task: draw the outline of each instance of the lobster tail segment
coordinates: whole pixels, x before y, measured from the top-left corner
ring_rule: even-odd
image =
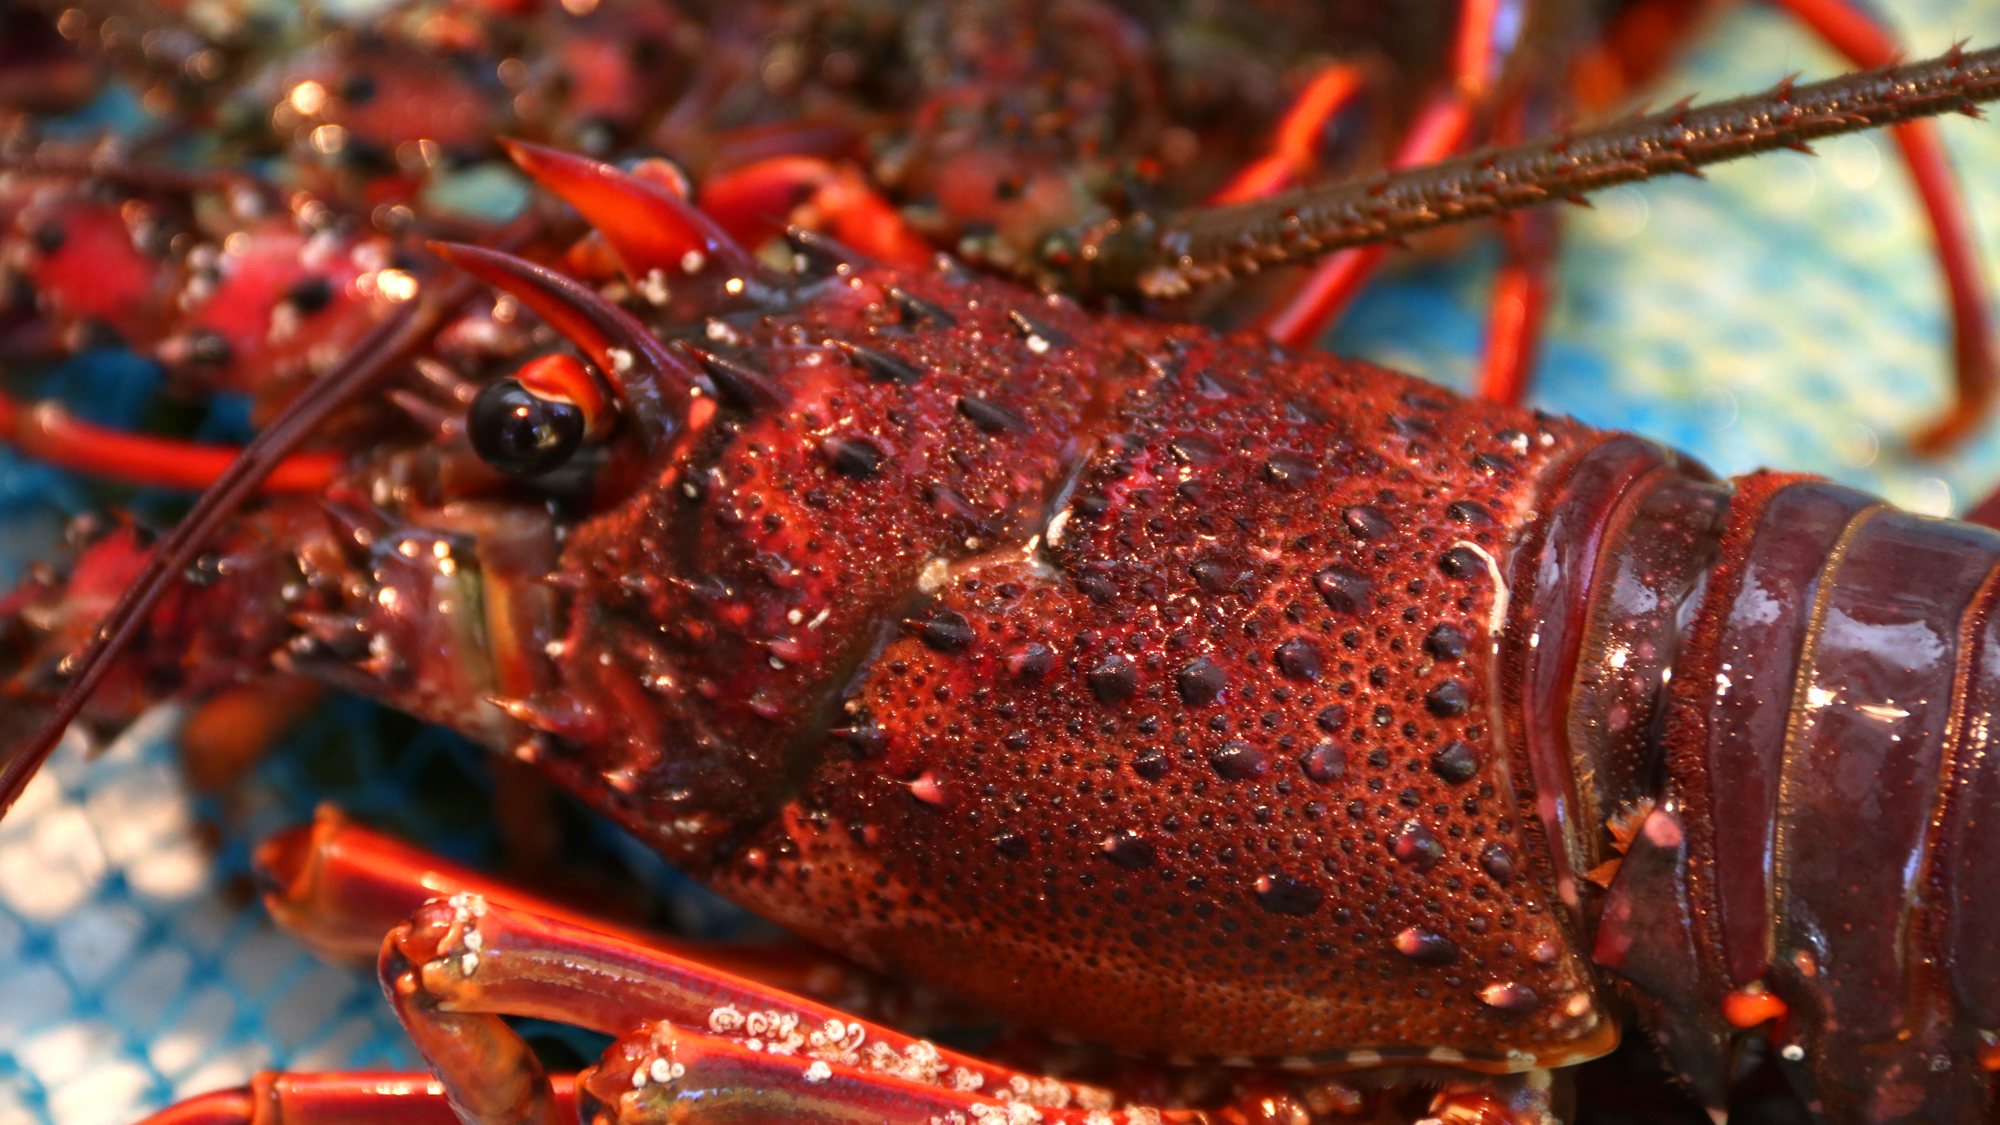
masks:
[[[1666,1044],[1683,1074],[1724,1073],[1736,1030],[1777,1017],[1770,1039],[1794,1082],[1836,1122],[1987,1121],[1992,1113],[1991,1029],[2000,1028],[2000,776],[1991,748],[2000,703],[2000,533],[1902,512],[1855,490],[1814,479],[1758,474],[1739,482],[1699,608],[1673,673],[1665,731],[1667,784],[1607,900],[1596,958],[1649,992],[1680,1032]]]

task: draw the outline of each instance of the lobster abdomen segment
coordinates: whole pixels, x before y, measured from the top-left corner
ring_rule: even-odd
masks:
[[[1669,795],[1687,801],[1691,895],[1706,999],[1762,981],[1793,1013],[1774,1036],[1782,1058],[1836,1120],[1981,1120],[1991,1104],[1977,1029],[1993,1010],[1993,982],[1976,966],[1991,941],[1971,920],[1995,882],[1994,853],[1967,849],[1952,822],[1977,823],[2000,789],[1985,780],[1991,687],[1981,649],[2000,593],[2000,536],[1984,528],[1901,513],[1864,494],[1822,482],[1761,476],[1745,480],[1686,656],[1676,668],[1669,742]]]

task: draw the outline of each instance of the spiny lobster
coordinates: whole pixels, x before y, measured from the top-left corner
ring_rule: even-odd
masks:
[[[107,676],[139,696],[173,680],[269,660],[375,695],[530,761],[727,894],[864,963],[909,972],[1019,1023],[1167,1060],[1262,1069],[1275,1077],[1234,1091],[1278,1117],[1390,1112],[1324,1072],[1528,1075],[1447,1085],[1430,1110],[1445,1119],[1531,1120],[1548,1111],[1546,1070],[1598,1055],[1615,1041],[1614,992],[1635,1005],[1690,1088],[1717,1105],[1746,1030],[1763,1026],[1818,1111],[1835,1120],[1977,1119],[1990,1113],[1990,953],[1985,668],[1999,537],[1896,513],[1853,491],[1768,473],[1725,484],[1656,445],[1498,406],[1463,404],[1396,374],[1197,329],[1107,316],[962,271],[877,266],[803,230],[791,234],[796,276],[776,275],[659,180],[519,143],[513,158],[594,223],[659,329],[561,272],[485,248],[438,245],[446,260],[508,292],[582,353],[550,352],[476,391],[440,376],[466,417],[434,411],[431,442],[388,442],[345,468],[327,497],[231,512],[313,421],[437,326],[465,293],[443,285],[376,326],[347,362],[291,402],[176,536],[145,555],[120,535],[93,547],[75,573],[97,586],[137,573],[85,656],[56,660],[52,718],[26,680],[9,703],[46,725],[0,772],[7,801]],[[781,1113],[850,1120],[1142,1123],[1199,1112],[983,1063],[672,954],[464,889],[424,905],[382,947],[384,986],[466,1121],[552,1120],[563,1097],[601,1121]],[[2000,96],[2000,52],[1946,58],[1500,152],[1281,203],[1272,234],[1204,243],[1204,221],[1093,231],[1078,256],[1110,267],[1145,258],[1186,276],[1478,214]],[[553,1014],[627,1036],[560,1097],[497,1013]],[[174,1111],[183,1119],[340,1112],[339,1088],[284,1082]],[[13,602],[32,643],[74,592],[51,580]],[[1842,868],[1836,824],[1899,861],[1863,875]],[[341,881],[292,838],[269,854],[277,873]],[[169,581],[220,533],[191,587]],[[411,1089],[402,1112],[433,1113],[437,1095]]]

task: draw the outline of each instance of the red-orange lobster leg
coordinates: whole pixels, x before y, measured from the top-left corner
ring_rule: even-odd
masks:
[[[791,155],[763,159],[713,176],[703,187],[702,208],[744,246],[760,246],[793,225],[827,233],[840,242],[877,261],[901,268],[920,268],[931,260],[935,250],[903,217],[899,211],[868,183],[858,169],[815,156]]]
[[[626,1123],[774,1120],[903,1125],[1001,1125],[1192,1125],[1203,1117],[1195,1111],[1120,1104],[1112,1091],[995,1065],[739,977],[602,933],[461,894],[428,902],[386,938],[379,966],[390,1000],[467,1125],[563,1121],[549,1081],[502,1014],[554,1019],[624,1036],[577,1079],[580,1120]],[[1507,1125],[1536,1125],[1547,1120],[1550,1075],[1539,1072],[1455,1080],[1431,1102],[1430,1116]]]
[[[0,393],[0,436],[25,454],[72,470],[127,483],[200,490],[214,483],[240,452],[237,447],[196,443],[125,432],[80,421],[56,403],[21,404]],[[295,454],[283,460],[259,486],[264,492],[319,492],[328,486],[339,463],[339,454],[328,450]]]
[[[1939,262],[1949,292],[1954,326],[1954,365],[1957,398],[1947,412],[1912,438],[1913,447],[1920,453],[1938,453],[1959,441],[1984,417],[1995,396],[1997,378],[1991,313],[1992,297],[1974,231],[1934,120],[1913,120],[1892,128],[1936,237]],[[1871,13],[1849,0],[1774,0],[1859,68],[1887,66],[1903,54],[1902,47]]]
[[[1409,168],[1437,162],[1459,150],[1471,135],[1475,111],[1490,89],[1511,44],[1499,42],[1501,26],[1518,27],[1525,0],[1461,0],[1451,87],[1436,94],[1421,111],[1389,164],[1391,168]],[[1386,242],[1334,252],[1318,264],[1302,287],[1262,322],[1261,329],[1275,341],[1290,347],[1308,347],[1343,312],[1393,247]]]
[[[808,947],[703,947],[587,923],[579,915],[356,826],[324,809],[313,826],[274,837],[258,853],[267,902],[282,923],[322,949],[351,954],[398,904],[435,894],[384,945],[385,987],[443,1078],[442,1085],[398,1075],[344,1082],[332,1076],[283,1079],[293,1085],[208,1095],[158,1116],[157,1123],[336,1122],[363,1110],[357,1096],[374,1085],[396,1100],[383,1105],[393,1123],[438,1121],[447,1088],[461,1093],[468,1120],[650,1120],[666,1093],[702,1091],[697,1116],[723,1106],[759,1114],[878,1121],[1029,1120],[1055,1125],[1148,1125],[1195,1115],[1133,1107],[1113,1111],[1113,1094],[961,1056],[798,994],[799,988],[874,1010],[887,995],[871,975]],[[560,1077],[544,1090],[537,1066],[494,1013],[539,1015],[609,1032],[637,1030],[611,1049],[600,1066],[579,1077],[582,1118],[572,1116]],[[1442,1120],[1534,1125],[1547,1111],[1550,1076],[1537,1073],[1445,1081],[1429,1102],[1428,1115]],[[1282,1121],[1299,1102],[1278,1077],[1247,1076],[1217,1117],[1226,1122]],[[1346,1114],[1381,1100],[1337,1079],[1325,1079],[1308,1095]]]
[[[1269,152],[1240,170],[1205,201],[1214,207],[1267,198],[1294,185],[1313,168],[1319,137],[1330,121],[1355,102],[1364,91],[1362,71],[1350,64],[1337,62],[1320,69],[1297,96],[1281,121]]]
[[[258,846],[254,864],[266,907],[279,925],[323,956],[334,959],[373,959],[385,934],[430,898],[464,893],[580,927],[588,927],[673,956],[696,958],[715,969],[895,1023],[939,1017],[937,1001],[797,940],[741,945],[696,944],[650,932],[607,925],[567,906],[451,862],[353,822],[331,806],[321,806],[312,824],[277,834]]]
[[[1475,388],[1475,395],[1489,401],[1519,405],[1528,388],[1552,291],[1557,223],[1554,215],[1545,210],[1513,213],[1498,221],[1506,245],[1506,257],[1494,278],[1489,307],[1486,346]]]
[[[141,1125],[457,1125],[457,1118],[445,1097],[442,1085],[428,1074],[389,1073],[283,1074],[266,1072],[256,1075],[247,1087],[214,1091],[182,1101],[146,1119]],[[550,1078],[552,1099],[561,1120],[575,1120],[574,1076],[561,1075]]]

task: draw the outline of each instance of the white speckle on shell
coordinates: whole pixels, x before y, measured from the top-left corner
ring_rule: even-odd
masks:
[[[949,577],[950,570],[948,562],[940,557],[935,557],[928,561],[920,572],[917,581],[918,588],[922,593],[929,594],[934,593],[945,585]]]
[[[1066,508],[1053,517],[1047,527],[1044,538],[1050,546],[1060,545],[1065,528],[1071,517],[1071,511]]]

